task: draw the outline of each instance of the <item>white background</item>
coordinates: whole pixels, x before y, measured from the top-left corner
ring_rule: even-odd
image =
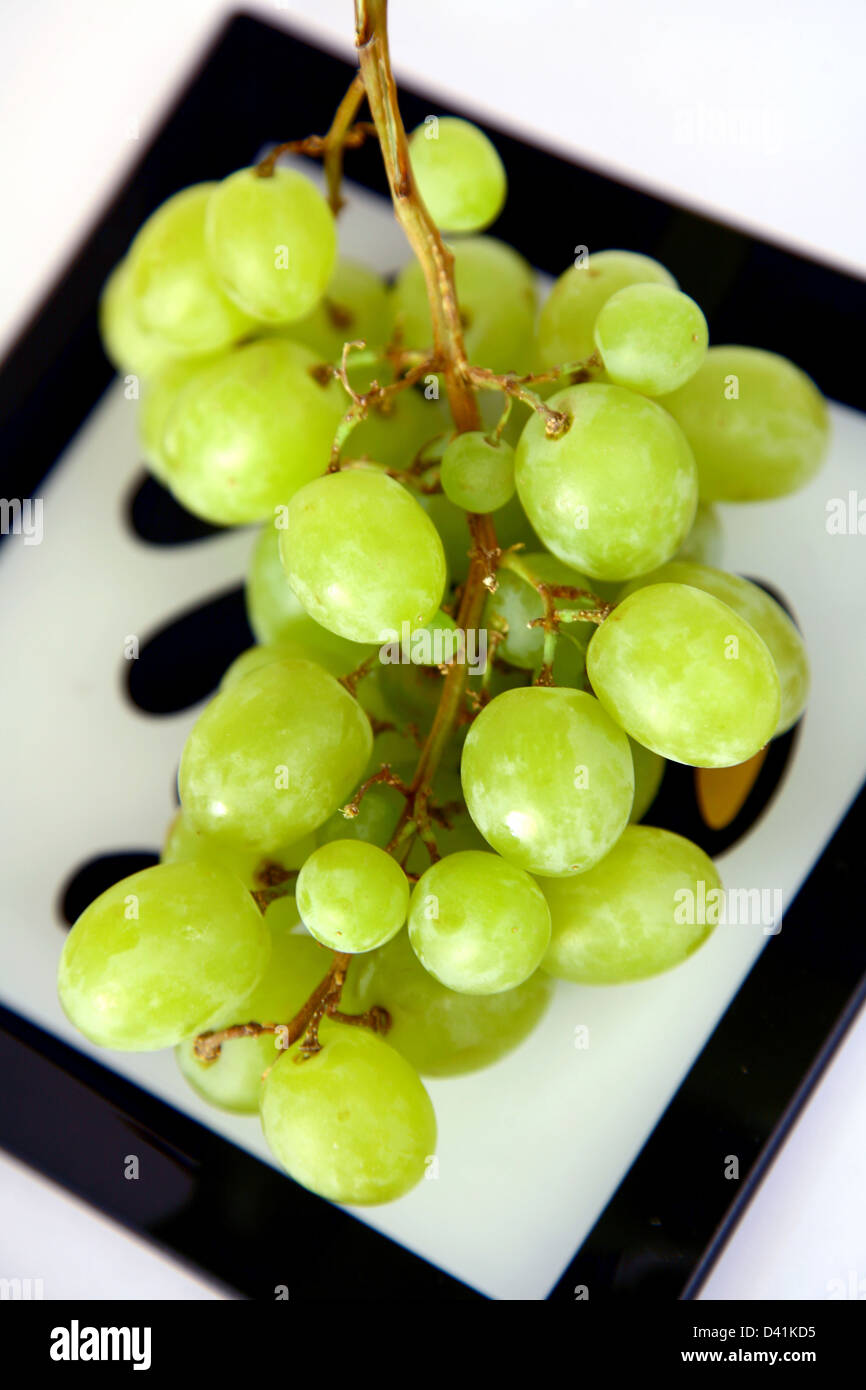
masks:
[[[866,38],[866,9],[859,0],[830,0],[820,6],[779,0],[729,0],[729,4],[620,2],[601,6],[574,0],[392,0],[392,44],[397,71],[525,133],[629,175],[640,182],[849,267],[863,269],[864,192],[861,169],[866,107],[859,68]],[[0,342],[13,336],[137,151],[181,79],[225,8],[208,0],[75,0],[3,0],[0,12],[0,160],[6,211],[0,227]],[[866,1293],[866,1202],[861,1181],[866,1139],[866,1024],[862,1020],[823,1083],[716,1271],[707,1293],[716,1298],[825,1298],[827,1270]],[[203,1297],[204,1288],[22,1170],[3,1161],[0,1171],[5,1197],[0,1212],[0,1270],[43,1275],[48,1297],[70,1294],[70,1272],[87,1270],[82,1294],[118,1297],[117,1263],[123,1263],[122,1296]],[[312,34],[348,49],[352,25],[349,0],[309,0],[260,11],[277,23],[300,23]]]

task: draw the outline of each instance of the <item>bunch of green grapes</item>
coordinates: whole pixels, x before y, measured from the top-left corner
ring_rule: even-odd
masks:
[[[204,1102],[260,1118],[275,1156],[294,1179],[333,1202],[360,1204],[396,1199],[422,1178],[437,1141],[434,1112],[420,1075],[444,1078],[490,1064],[521,1044],[543,1015],[556,980],[615,987],[683,964],[712,930],[677,916],[681,896],[720,888],[716,868],[696,844],[641,822],[650,810],[668,760],[711,769],[745,761],[801,717],[808,693],[808,660],[797,628],[763,589],[721,569],[717,502],[776,497],[803,485],[818,468],[827,439],[827,411],[813,383],[783,358],[747,347],[710,347],[702,311],[657,261],[631,251],[603,251],[564,272],[538,314],[534,273],[516,251],[484,233],[506,198],[505,170],[490,140],[466,121],[429,122],[411,136],[412,198],[449,235],[464,348],[482,396],[475,429],[457,431],[431,383],[442,380],[424,271],[413,261],[389,289],[373,271],[338,256],[334,213],[308,178],[275,164],[181,191],[150,216],[109,281],[102,302],[103,341],[119,369],[142,376],[141,443],[149,468],[185,507],[219,525],[260,523],[245,594],[256,645],[235,660],[189,734],[180,761],[181,811],[169,829],[160,864],[114,885],[87,908],[70,932],[60,964],[59,993],[68,1017],[93,1042],[116,1049],[175,1048],[180,1070]],[[401,374],[429,359],[437,369],[406,383]]]

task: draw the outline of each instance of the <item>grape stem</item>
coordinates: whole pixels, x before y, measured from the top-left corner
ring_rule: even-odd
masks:
[[[214,1063],[219,1057],[223,1043],[234,1039],[280,1033],[282,1050],[286,1050],[300,1040],[299,1054],[305,1057],[319,1051],[318,1027],[323,1017],[330,1017],[344,1023],[351,1023],[371,1028],[375,1032],[386,1033],[391,1025],[390,1014],[380,1006],[375,1006],[364,1014],[348,1015],[341,1013],[338,1008],[351,955],[336,952],[327,974],[288,1024],[249,1022],[203,1033],[196,1037],[193,1044],[194,1055],[203,1064]]]
[[[423,270],[427,290],[434,335],[434,356],[441,365],[452,415],[458,431],[477,430],[482,426],[477,402],[470,382],[462,326],[453,275],[453,259],[415,184],[390,59],[387,31],[387,0],[355,0],[356,42],[369,108],[377,129],[395,213]],[[412,781],[412,794],[387,849],[392,852],[404,843],[406,826],[413,821],[416,828],[429,825],[430,783],[464,704],[468,667],[458,662],[448,668],[439,704]],[[455,621],[464,632],[479,628],[488,591],[495,583],[495,568],[501,553],[490,516],[467,515],[473,543],[469,572]]]
[[[478,389],[493,390],[512,398],[517,399],[528,405],[545,420],[545,433],[548,438],[555,439],[562,437],[569,429],[571,420],[567,413],[555,410],[548,406],[539,395],[531,390],[526,384],[526,380],[512,373],[497,374],[486,368],[469,365],[465,370],[467,379]]]
[[[333,374],[341,383],[352,401],[352,405],[338,426],[332,445],[329,472],[339,471],[341,451],[352,430],[367,417],[371,408],[386,409],[395,395],[413,386],[425,376],[437,370],[438,360],[433,356],[426,356],[409,367],[402,376],[384,386],[373,380],[365,393],[358,393],[352,386],[348,376],[348,355],[352,348],[364,349],[366,345],[362,341],[344,342],[340,366],[332,368]]]
[[[376,135],[376,127],[368,121],[352,124],[364,97],[364,81],[361,73],[357,72],[337,109],[330,128],[325,136],[312,135],[301,139],[278,144],[256,167],[258,177],[272,177],[277,160],[284,154],[302,154],[313,157],[323,157],[328,193],[328,202],[334,215],[338,214],[344,203],[341,193],[343,154],[346,149],[358,148],[368,137]]]

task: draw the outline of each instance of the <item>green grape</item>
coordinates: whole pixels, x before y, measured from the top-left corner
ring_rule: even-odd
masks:
[[[435,1152],[436,1124],[432,1104],[414,1068],[381,1037],[365,1029],[324,1020],[319,1031],[321,1051],[301,1061],[296,1048],[280,1058],[264,1082],[261,1111],[264,1134],[274,1154],[293,1179],[328,1200],[355,1205],[387,1202],[404,1194],[424,1176],[425,1160]]]
[[[207,203],[205,234],[208,258],[227,294],[243,311],[269,323],[298,320],[309,313],[323,296],[334,268],[337,244],[333,214],[315,186],[299,172],[277,166],[270,177],[260,177],[252,167],[237,171],[214,187]]]
[[[428,621],[439,607],[445,587],[446,565],[441,541],[430,519],[400,484],[384,474],[363,470],[350,470],[328,475],[308,484],[292,497],[288,506],[288,527],[280,536],[280,554],[291,585],[310,616],[336,634],[357,642],[384,642],[400,636],[404,621],[415,627]]]
[[[408,469],[422,448],[449,427],[440,402],[436,400],[427,400],[421,392],[408,388],[385,402],[371,407],[366,419],[354,428],[343,450],[344,458],[366,458],[374,460],[384,468],[399,470]],[[381,379],[387,374],[377,371],[377,378]]]
[[[517,1047],[540,1021],[551,999],[551,981],[539,970],[517,987],[496,994],[472,995],[448,989],[423,968],[412,949],[407,932],[403,930],[383,948],[353,962],[349,976],[353,1005],[361,1013],[378,1004],[391,1015],[388,1043],[424,1076],[443,1077],[459,1075],[483,1068]]]
[[[348,796],[364,771],[373,744],[369,721],[356,700],[330,675],[312,662],[289,658],[260,668],[212,699],[193,727],[183,750],[179,778],[180,800],[191,821],[210,836],[268,851],[290,843],[320,826]]]
[[[168,482],[179,500],[194,513],[218,524],[239,524],[271,517],[296,491],[327,468],[334,433],[346,406],[338,382],[323,384],[310,375],[316,358],[301,345],[272,337],[237,348],[201,370],[180,394],[169,414],[163,436],[163,454]]]
[[[508,691],[492,700],[476,718],[465,740],[461,773],[466,804],[474,823],[495,850],[534,874],[556,876],[584,872],[613,846],[627,823],[633,800],[634,786],[632,762],[627,739],[596,699],[586,693],[564,688],[535,687]]]
[[[595,323],[594,341],[611,382],[651,396],[656,396],[675,390],[695,374],[707,353],[708,329],[703,313],[695,301],[671,286],[656,283],[627,286],[609,297],[601,308]]]
[[[535,273],[520,255],[504,243],[488,236],[460,240],[453,246],[455,283],[465,334],[465,346],[470,361],[498,373],[528,370],[532,359],[536,295]],[[433,343],[433,335],[425,279],[420,263],[413,259],[402,271],[395,286],[393,305],[406,342],[420,348]]]
[[[542,309],[539,324],[539,355],[543,364],[550,367],[585,360],[594,353],[594,328],[600,310],[614,293],[630,285],[653,283],[676,288],[676,281],[659,262],[634,252],[610,250],[589,255],[584,261],[569,268],[559,277]]]
[[[176,814],[169,827],[161,855],[161,863],[175,863],[204,860],[231,872],[239,878],[247,889],[261,889],[273,881],[274,870],[297,871],[315,848],[317,839],[310,833],[290,844],[266,853],[256,848],[246,848],[217,840],[201,831],[182,810]]]
[[[372,950],[390,940],[405,922],[409,899],[409,883],[400,865],[381,848],[359,839],[341,839],[320,846],[303,865],[297,881],[297,902],[301,918],[311,935],[334,951],[356,953]]]
[[[514,493],[514,449],[504,441],[492,442],[480,431],[470,431],[456,435],[445,451],[441,465],[441,482],[445,494],[456,506],[473,513],[487,513],[496,511],[507,503]]]
[[[688,585],[712,595],[727,605],[752,627],[768,648],[778,674],[781,692],[781,710],[775,734],[785,733],[799,718],[807,702],[810,680],[808,657],[801,635],[782,607],[762,588],[739,576],[692,562],[676,561],[625,586],[621,597],[653,584],[676,583]]]
[[[292,931],[296,914],[293,900],[282,898],[268,905],[266,920],[271,942],[271,953],[267,972],[248,996],[214,1022],[214,1030],[249,1021],[289,1024],[328,972],[331,956],[309,937]],[[278,1060],[281,1034],[266,1033],[258,1037],[236,1038],[223,1043],[217,1061],[202,1064],[193,1051],[194,1038],[180,1042],[174,1055],[182,1075],[202,1098],[218,1108],[237,1113],[258,1113],[261,1101],[263,1073]]]
[[[697,766],[719,767],[739,764],[754,755],[775,734],[780,712],[780,684],[773,659],[763,639],[738,613],[713,595],[688,585],[665,583],[644,587],[623,600],[592,637],[587,654],[587,672],[598,699],[633,739],[669,760]]]
[[[520,545],[527,551],[537,552],[543,549],[540,541],[526,515],[519,497],[515,493],[508,503],[496,514],[495,525],[498,543],[504,549]]]
[[[210,862],[159,864],[123,879],[102,893],[80,916],[66,939],[57,976],[60,1001],[71,1022],[93,1043],[114,1049],[148,1051],[169,1047],[209,1027],[212,1020],[244,998],[258,982],[268,963],[269,941],[263,918],[240,878]]]
[[[323,297],[309,313],[280,330],[315,353],[319,360],[334,363],[340,363],[344,344],[349,341],[364,341],[368,348],[382,348],[389,340],[391,312],[388,291],[381,277],[365,266],[355,261],[339,258]]]
[[[538,671],[543,661],[544,634],[542,628],[529,626],[544,615],[544,602],[538,590],[520,573],[503,564],[497,572],[497,589],[486,602],[485,621],[488,625],[507,633],[496,649],[496,654],[504,660],[525,670]],[[562,624],[554,666],[554,684],[575,684],[582,678],[586,648],[595,626],[589,622]],[[592,591],[593,582],[545,552],[520,554],[519,561],[522,571],[551,586],[565,586]],[[575,611],[594,607],[591,598],[574,599],[556,598],[557,611]]]
[[[99,330],[105,353],[118,372],[131,373],[145,379],[150,378],[177,359],[177,349],[154,334],[143,329],[138,321],[132,290],[132,280],[128,259],[119,263],[112,272],[103,289],[99,304]]]
[[[488,995],[510,990],[530,977],[540,964],[550,940],[550,915],[542,892],[524,870],[489,852],[468,851],[455,853],[431,865],[416,883],[410,902],[408,928],[412,948],[424,968],[445,987],[461,993]]]
[[[142,391],[138,420],[139,439],[143,455],[148,467],[157,479],[164,482],[169,478],[169,470],[163,455],[163,440],[168,419],[179,394],[213,358],[188,357],[171,360],[157,370],[146,382]]]
[[[739,346],[711,347],[700,370],[683,386],[660,401],[681,426],[693,450],[698,470],[701,497],[709,501],[749,501],[780,497],[799,490],[817,473],[825,457],[829,436],[829,419],[826,404],[813,382],[787,359],[770,352]]]
[[[290,585],[280,559],[279,542],[280,530],[267,522],[262,528],[252,554],[245,592],[247,614],[251,629],[261,645],[296,645],[307,649],[330,672],[333,660],[338,660],[343,668],[340,674],[346,674],[357,669],[372,652],[370,645],[351,642],[327,630],[308,615]],[[363,683],[363,694],[369,687],[369,678]]]
[[[516,451],[516,482],[521,501],[543,544],[567,564],[601,580],[628,579],[670,559],[691,528],[697,504],[697,473],[686,436],[661,406],[620,386],[586,383],[556,393],[549,406],[568,415],[571,424],[560,439],[547,438],[542,417],[535,413],[525,428]]]
[[[214,184],[204,183],[185,189],[169,198],[148,219],[135,237],[128,255],[131,280],[130,291],[140,327],[144,332],[161,337],[181,353],[200,354],[223,349],[249,332],[254,321],[227,297],[207,257],[205,246],[205,212]]]
[[[663,829],[630,825],[608,855],[585,874],[568,880],[546,880],[542,886],[552,914],[552,938],[542,967],[554,976],[582,984],[601,985],[644,979],[681,963],[709,937],[714,924],[699,919],[711,916],[722,884],[712,861],[695,843]],[[709,895],[710,912],[704,911]]]
[[[717,566],[721,563],[723,549],[723,535],[721,521],[717,511],[712,505],[699,500],[694,522],[692,527],[676,554],[675,560],[690,560],[701,564]]]
[[[641,821],[646,814],[657,796],[664,774],[666,764],[664,759],[641,744],[630,738],[629,742],[633,760],[635,784],[634,799],[629,819],[633,823]]]
[[[465,233],[481,231],[497,218],[505,201],[507,182],[505,168],[494,146],[484,133],[472,123],[456,118],[440,118],[417,128],[408,140],[412,170],[421,196],[435,222],[445,231]]]

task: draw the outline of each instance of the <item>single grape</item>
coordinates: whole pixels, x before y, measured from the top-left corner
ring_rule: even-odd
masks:
[[[488,995],[510,990],[530,977],[540,964],[550,940],[550,915],[542,892],[526,871],[489,852],[468,851],[455,853],[431,865],[416,883],[410,903],[408,927],[411,946],[424,968],[443,985],[460,993]]]
[[[332,956],[306,935],[292,931],[293,919],[297,920],[293,899],[279,899],[269,905],[265,918],[271,941],[271,955],[266,973],[250,994],[212,1024],[214,1030],[245,1022],[289,1024],[328,972]],[[258,1113],[261,1101],[263,1074],[280,1058],[280,1034],[265,1033],[260,1036],[234,1039],[222,1043],[218,1060],[203,1064],[194,1054],[192,1037],[176,1047],[175,1057],[182,1075],[202,1098],[218,1108],[237,1113]]]
[[[640,589],[623,600],[592,637],[587,654],[587,672],[598,699],[633,739],[667,759],[691,765],[713,767],[736,765],[754,755],[774,734],[780,714],[780,687],[775,665],[766,644],[748,622],[713,595],[685,584],[661,583]]]
[[[322,845],[305,861],[298,878],[296,896],[301,918],[311,935],[334,951],[356,953],[372,950],[390,940],[405,922],[409,901],[409,883],[400,865],[382,849],[358,839],[341,839]]]
[[[215,184],[205,183],[187,188],[169,198],[147,220],[136,236],[129,251],[130,291],[140,327],[146,333],[160,337],[184,354],[202,354],[225,348],[249,332],[255,321],[226,295],[205,253],[205,210]]]
[[[384,642],[400,636],[403,622],[419,626],[430,620],[442,601],[446,576],[445,557],[441,541],[430,519],[401,485],[384,474],[363,470],[347,470],[314,480],[292,497],[288,506],[288,528],[280,534],[281,559],[292,587],[311,617],[338,635],[359,642]]]
[[[279,553],[279,528],[267,522],[261,530],[254,548],[247,577],[245,593],[247,615],[251,628],[259,643],[266,645],[298,645],[316,654],[312,657],[330,671],[334,660],[338,660],[342,668],[341,675],[357,669],[373,650],[370,645],[351,642],[327,630],[308,615],[289,584]]]
[[[807,703],[810,681],[808,655],[801,635],[782,607],[762,588],[739,576],[697,563],[674,561],[624,587],[621,597],[655,583],[678,583],[688,585],[712,595],[727,605],[751,626],[766,644],[777,670],[781,692],[781,709],[775,735],[786,732],[799,718]]]
[[[627,286],[610,296],[603,305],[595,322],[594,341],[611,382],[651,396],[658,396],[676,389],[694,375],[706,355],[708,340],[708,328],[703,314],[696,302],[678,290],[663,284],[653,283]]]
[[[317,839],[310,833],[290,844],[265,853],[257,848],[247,848],[227,843],[204,834],[182,810],[177,812],[169,827],[160,857],[162,863],[175,863],[203,860],[234,873],[249,890],[261,889],[283,879],[291,871],[298,870],[315,848]]]
[[[570,879],[545,881],[542,886],[550,908],[553,928],[550,946],[542,966],[552,975],[581,984],[604,985],[644,979],[681,963],[708,938],[716,921],[700,920],[714,913],[705,910],[708,896],[721,891],[721,881],[711,859],[696,845],[681,836],[655,827],[629,826],[607,856],[585,874]],[[709,898],[710,905],[719,901],[715,896]]]
[[[153,333],[147,331],[139,324],[132,289],[132,279],[128,260],[124,260],[115,267],[104,286],[99,303],[99,332],[106,355],[117,371],[136,375],[144,379],[149,379],[178,358],[178,349]]]
[[[142,389],[138,420],[139,439],[144,459],[153,475],[162,482],[169,483],[169,469],[163,454],[163,441],[167,422],[179,394],[214,358],[187,357],[173,359],[154,372],[146,381]]]
[[[829,420],[826,405],[814,382],[788,360],[776,354],[746,347],[711,347],[700,370],[685,384],[660,402],[680,424],[695,454],[701,497],[709,501],[749,501],[780,497],[799,490],[817,473],[825,457],[829,436]]]
[[[412,170],[421,196],[435,222],[445,231],[466,233],[481,231],[497,218],[505,201],[507,182],[505,168],[493,144],[476,125],[458,118],[440,118],[416,128],[408,140]]]
[[[320,1027],[321,1051],[303,1060],[295,1049],[282,1056],[264,1081],[261,1109],[264,1134],[276,1157],[294,1180],[330,1201],[365,1205],[393,1200],[410,1190],[424,1175],[425,1161],[435,1152],[436,1124],[432,1104],[417,1074],[410,1064],[379,1036],[365,1029],[326,1021]]]
[[[268,963],[269,941],[263,918],[240,878],[211,862],[160,864],[123,879],[102,893],[79,917],[66,940],[60,962],[58,981],[60,1001],[71,1022],[93,1043],[114,1049],[148,1051],[169,1047],[209,1027],[213,1019],[243,999],[259,981]]]
[[[487,513],[496,511],[507,503],[514,493],[514,449],[503,441],[492,442],[481,431],[469,431],[455,436],[446,449],[442,460],[440,475],[444,493],[457,506],[471,513]]]
[[[584,872],[614,845],[629,819],[634,790],[632,761],[626,736],[591,695],[570,689],[535,687],[504,692],[489,703],[476,718],[465,740],[461,770],[463,791],[472,820],[495,850],[534,874],[556,876]]]
[[[590,254],[581,262],[569,268],[559,277],[542,309],[539,324],[539,352],[542,362],[548,367],[585,360],[594,353],[594,327],[603,306],[614,293],[630,285],[653,283],[677,288],[675,280],[660,262],[634,252],[610,250]]]
[[[659,405],[622,387],[588,382],[554,394],[548,405],[570,417],[569,429],[559,438],[547,438],[542,417],[535,413],[525,428],[516,451],[516,482],[521,501],[543,544],[567,564],[601,580],[620,580],[641,574],[670,558],[691,529],[697,505],[697,473],[688,442],[679,427]]]
[[[373,744],[369,721],[357,701],[331,676],[312,662],[289,659],[268,664],[246,676],[231,689],[214,697],[197,720],[184,746],[179,775],[180,801],[192,821],[209,836],[267,851],[290,843],[320,826],[349,795],[363,773]]]
[[[466,351],[470,361],[498,373],[529,370],[532,362],[536,297],[535,272],[514,249],[492,237],[476,237],[458,241],[453,247],[455,283],[464,329]],[[393,293],[393,305],[397,322],[402,328],[405,341],[420,348],[432,344],[433,333],[424,274],[419,262],[411,260],[400,274]]]
[[[689,560],[706,565],[720,566],[723,553],[723,534],[721,520],[715,507],[699,500],[694,522],[692,527],[676,554],[675,560]]]
[[[391,1018],[387,1042],[424,1076],[444,1077],[464,1074],[489,1065],[519,1045],[539,1022],[551,999],[551,981],[539,970],[517,987],[494,994],[467,994],[448,989],[423,968],[412,949],[407,931],[401,931],[386,946],[353,962],[348,976],[353,1008],[362,1013],[375,1005],[386,1008]]]
[[[390,337],[391,312],[388,291],[381,277],[364,265],[341,257],[337,262],[323,297],[307,315],[278,330],[314,352],[319,360],[332,363],[340,363],[344,343],[350,341],[364,341],[368,348],[383,348]]]
[[[629,819],[631,823],[640,822],[647,813],[657,795],[663,778],[666,765],[664,758],[630,738],[629,742],[633,761],[635,784],[634,799]]]
[[[233,350],[203,369],[183,388],[168,416],[162,440],[167,481],[183,506],[216,524],[239,524],[271,517],[300,488],[327,468],[334,433],[345,410],[345,399],[337,382],[322,383],[311,374],[316,360],[308,350],[287,340],[270,337]]]
[[[260,177],[253,168],[240,169],[215,186],[207,202],[205,233],[208,258],[227,294],[243,311],[268,323],[299,320],[310,312],[323,296],[335,265],[337,241],[333,214],[315,186],[298,171],[276,166],[270,176]]]
[[[496,646],[496,656],[525,670],[538,672],[543,662],[544,633],[541,627],[529,625],[542,618],[545,610],[544,600],[536,587],[523,576],[525,572],[549,586],[564,586],[591,591],[595,583],[546,552],[530,552],[520,554],[521,573],[502,565],[497,572],[497,588],[487,601],[484,621],[491,627],[505,632],[505,638]],[[591,622],[562,623],[554,667],[554,684],[577,684],[583,673],[586,648],[595,626]],[[555,598],[557,611],[575,611],[594,608],[591,598]]]
[[[382,666],[379,676],[379,685],[384,698],[398,722],[413,724],[425,730],[432,723],[441,695],[443,680],[442,674],[437,669],[413,664],[396,664],[390,663]]]

